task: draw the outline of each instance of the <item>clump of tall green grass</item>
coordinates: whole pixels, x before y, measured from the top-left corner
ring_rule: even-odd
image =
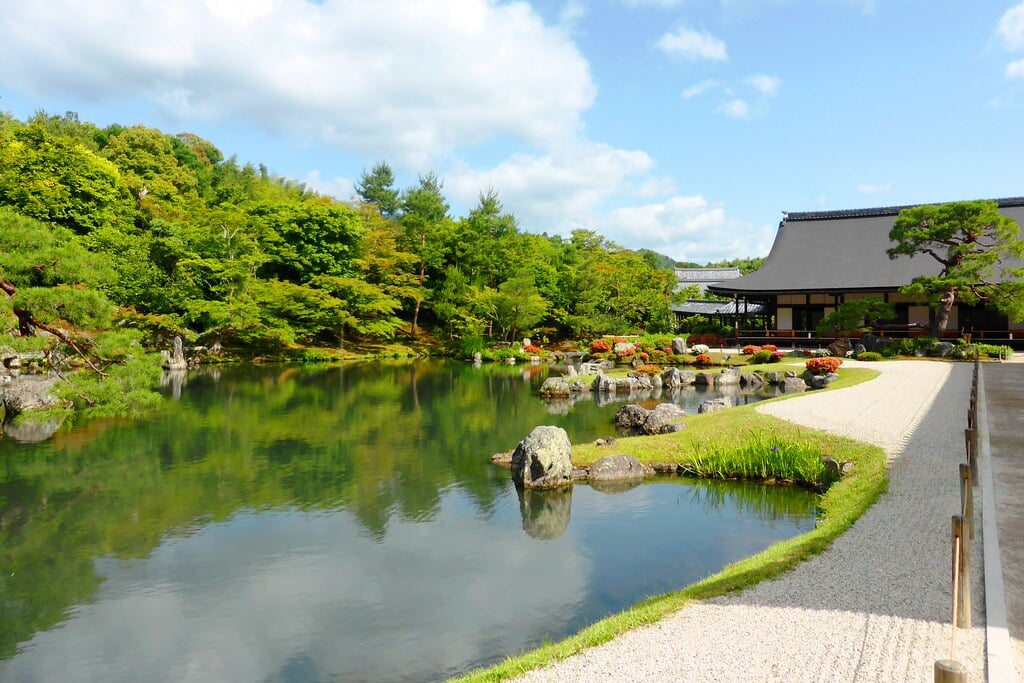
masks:
[[[692,446],[692,452],[682,465],[684,473],[691,476],[720,479],[783,480],[813,488],[824,489],[833,483],[831,474],[823,462],[820,448],[809,441],[794,441],[781,438],[776,435],[756,437],[740,445],[724,445],[710,440]]]

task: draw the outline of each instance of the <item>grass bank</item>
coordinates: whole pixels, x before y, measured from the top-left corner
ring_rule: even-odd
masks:
[[[603,619],[569,638],[508,659],[493,667],[472,672],[455,680],[465,682],[502,681],[552,663],[609,640],[631,629],[656,622],[696,600],[706,599],[748,587],[778,575],[825,549],[874,503],[887,489],[886,457],[881,448],[793,424],[755,411],[753,404],[717,412],[688,417],[684,431],[673,434],[618,439],[615,453],[627,453],[645,462],[675,462],[684,464],[706,444],[715,444],[717,448],[741,448],[770,439],[802,443],[814,447],[838,460],[855,463],[852,471],[831,487],[821,496],[819,524],[815,529],[795,538],[778,543],[751,557],[726,567],[721,571],[681,590],[648,599],[619,614]],[[839,379],[824,392],[864,382],[878,375],[877,371],[864,368],[844,368]],[[585,466],[608,454],[608,449],[588,444],[573,447],[574,464]],[[787,400],[785,396],[770,400]]]

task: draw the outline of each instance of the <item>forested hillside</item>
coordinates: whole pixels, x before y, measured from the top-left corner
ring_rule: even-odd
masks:
[[[426,334],[458,351],[492,340],[511,340],[530,333],[570,337],[636,330],[667,331],[674,278],[648,257],[616,246],[591,230],[579,229],[568,238],[523,232],[492,190],[481,191],[478,204],[464,217],[451,216],[441,179],[427,171],[412,188],[396,188],[391,168],[383,161],[364,173],[351,203],[319,195],[299,183],[224,156],[213,143],[187,133],[174,135],[139,126],[100,126],[81,121],[72,112],[59,117],[40,113],[23,122],[0,114],[0,284],[7,296],[0,299],[0,332],[47,330],[70,335],[109,329],[137,329],[150,345],[181,333],[189,343],[221,346],[240,355],[272,355],[299,345],[328,348],[401,339],[414,344]]]

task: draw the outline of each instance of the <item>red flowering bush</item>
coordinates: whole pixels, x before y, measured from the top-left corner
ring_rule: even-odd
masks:
[[[770,357],[769,362],[779,362],[785,357],[785,353],[781,351],[772,351]]]
[[[645,362],[649,360],[650,358],[649,354],[646,352],[642,352],[638,354],[639,358]]]
[[[762,350],[772,351],[773,352],[778,351],[778,347],[776,345],[770,344],[766,344],[761,347]]]
[[[635,355],[635,350],[627,349],[623,349],[616,354],[619,359],[625,359],[631,357]]]
[[[820,357],[811,359],[806,362],[807,369],[816,375],[820,375],[837,372],[842,363],[842,359],[834,357]]]
[[[720,338],[713,334],[707,333],[709,334],[692,334],[688,336],[686,340],[688,345],[692,346],[698,344],[704,344],[708,346],[716,346],[720,347],[724,346],[724,339]]]
[[[706,353],[703,353],[696,356],[694,362],[697,365],[708,365],[712,363],[712,359],[710,355]]]
[[[531,344],[532,345],[525,345],[522,350],[526,353],[536,355],[542,352],[541,348]]]
[[[591,345],[591,352],[595,353],[606,352],[610,351],[611,349],[609,342],[603,339],[599,339],[594,341]]]
[[[666,354],[671,355],[674,353],[671,347],[672,346],[668,346],[661,350]]]
[[[743,355],[752,355],[763,349],[759,346],[755,345],[747,345],[743,347],[742,352]]]

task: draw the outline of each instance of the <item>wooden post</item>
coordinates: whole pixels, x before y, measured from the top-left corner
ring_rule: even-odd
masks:
[[[967,413],[967,421],[968,427],[972,429],[977,426],[976,406],[971,406]]]
[[[968,683],[968,673],[965,667],[958,662],[951,660],[937,660],[934,666],[934,683]]]
[[[975,428],[965,429],[965,448],[967,456],[967,463],[970,467],[972,484],[977,483],[977,462],[979,445],[978,438],[978,430]]]
[[[964,533],[964,520],[962,515],[953,515],[952,520],[952,541],[953,592],[955,597],[956,627],[967,629],[971,628],[970,566],[968,541]]]
[[[959,467],[961,499],[961,513],[964,518],[967,529],[967,535],[969,539],[974,539],[973,510],[973,492],[972,475],[970,466],[965,463],[960,463]]]

